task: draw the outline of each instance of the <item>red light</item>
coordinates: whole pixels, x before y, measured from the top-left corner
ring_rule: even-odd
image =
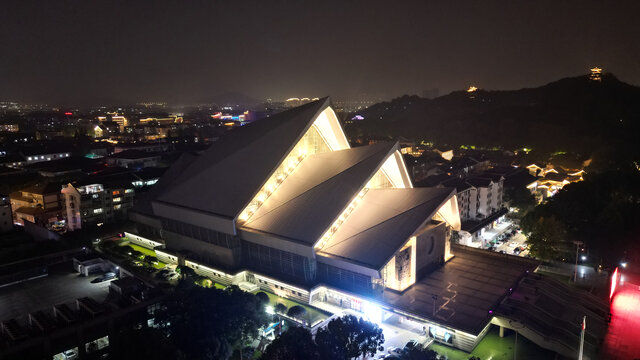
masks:
[[[69,116],[73,115],[72,114],[72,112],[65,112],[64,115]]]
[[[612,298],[616,288],[618,280],[618,267],[616,267],[612,276],[611,281],[610,300]]]

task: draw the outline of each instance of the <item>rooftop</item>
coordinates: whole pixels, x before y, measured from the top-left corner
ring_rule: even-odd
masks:
[[[453,245],[454,258],[436,270],[426,276],[402,293],[390,290],[384,290],[384,301],[396,308],[427,319],[433,319],[433,295],[437,295],[435,321],[442,324],[474,334],[478,334],[490,320],[489,310],[495,310],[504,296],[508,294],[510,288],[514,288],[527,271],[532,272],[538,265],[537,261],[519,257]]]
[[[199,210],[232,218],[237,216],[270,175],[311,125],[314,118],[324,109],[328,99],[321,99],[232,130],[226,135],[215,142],[201,155],[185,167],[168,189],[160,196],[158,200],[184,207]]]
[[[128,160],[141,159],[150,158],[160,156],[160,154],[155,152],[149,152],[133,149],[128,149],[109,156],[110,158],[123,159],[130,159]]]
[[[334,256],[378,270],[382,268],[394,254],[424,222],[432,217],[445,201],[454,195],[452,188],[413,188],[411,189],[372,189],[368,191],[354,211],[333,236],[329,242],[321,251],[322,255]]]
[[[346,206],[390,153],[397,149],[393,143],[379,143],[374,145],[317,154],[305,158],[292,174],[288,176],[273,195],[268,198],[265,202],[243,227],[277,235],[312,245],[321,237],[323,233],[340,214]]]

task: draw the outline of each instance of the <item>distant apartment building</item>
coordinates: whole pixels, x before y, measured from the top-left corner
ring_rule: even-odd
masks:
[[[135,169],[139,169],[147,167],[153,167],[157,166],[161,158],[160,154],[136,150],[127,150],[109,156],[106,161],[109,165]]]
[[[128,210],[133,206],[134,196],[134,190],[132,185],[100,183],[90,180],[73,184],[70,183],[63,186],[61,192],[65,201],[65,214],[67,221],[67,228],[70,232],[85,227],[91,227],[119,220],[126,219]]]
[[[60,147],[56,146],[51,148],[43,147],[42,148],[36,147],[22,150],[21,153],[25,160],[24,164],[29,164],[39,162],[56,160],[69,157],[71,156],[72,152],[70,147]]]
[[[456,187],[458,205],[461,221],[481,221],[501,210],[503,206],[503,189],[504,177],[497,175],[487,175],[487,177],[476,176],[462,179],[460,178],[453,178],[440,182],[439,187]]]
[[[4,233],[13,230],[13,224],[11,206],[10,197],[0,194],[0,233]]]
[[[1,122],[0,123],[0,132],[18,132],[19,130],[19,124],[16,122],[3,121]]]
[[[52,183],[46,184],[39,184],[14,192],[10,194],[10,199],[14,222],[23,225],[25,220],[35,223],[41,224],[45,224],[59,220],[61,218],[63,206],[63,200],[60,193],[60,185]]]

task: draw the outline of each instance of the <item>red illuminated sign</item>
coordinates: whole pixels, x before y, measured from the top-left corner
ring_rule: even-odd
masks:
[[[69,116],[73,115],[72,114],[72,112],[65,112],[64,115]]]

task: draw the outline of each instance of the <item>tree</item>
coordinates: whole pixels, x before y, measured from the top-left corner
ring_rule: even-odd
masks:
[[[276,313],[285,314],[287,310],[287,308],[284,304],[280,303],[277,303],[275,306],[274,310]]]
[[[504,202],[507,203],[511,207],[517,208],[520,216],[522,216],[532,209],[536,206],[536,199],[527,188],[523,187],[509,187],[504,189]]]
[[[416,345],[405,352],[402,356],[402,360],[438,360],[438,353],[432,350],[425,348],[421,345]]]
[[[527,243],[530,248],[530,253],[537,258],[544,260],[553,260],[565,251],[568,244],[565,240],[565,235],[566,231],[564,225],[553,217],[541,217],[538,221],[531,225],[527,225],[525,231],[529,232]]]
[[[196,274],[194,270],[188,266],[178,265],[176,268],[176,272],[180,274],[181,274],[182,278],[191,277],[195,276]]]
[[[171,294],[163,303],[161,308],[156,315],[156,321],[159,325],[173,341],[180,356],[190,359],[227,359],[232,353],[234,349],[241,349],[245,343],[258,337],[259,329],[267,325],[269,321],[269,317],[264,310],[264,306],[256,296],[241,290],[236,286],[231,286],[224,289],[193,287],[187,288],[184,284]]]
[[[481,360],[481,358],[476,356],[472,356],[467,360]]]
[[[297,319],[301,319],[306,313],[307,312],[305,308],[301,306],[297,305],[296,305],[292,307],[287,311],[287,315],[293,318]]]
[[[267,305],[268,304],[270,300],[268,296],[265,292],[257,292],[255,295],[263,305]]]
[[[307,329],[300,327],[294,327],[289,329],[276,338],[266,349],[260,360],[319,360],[320,358],[318,354],[317,347],[312,338],[311,333]]]
[[[325,359],[350,359],[355,357],[373,355],[379,350],[384,342],[384,336],[381,329],[375,324],[352,315],[345,315],[345,316],[331,320],[325,328],[319,329],[316,335],[316,343],[321,358]]]
[[[135,250],[131,250],[128,254],[132,257],[136,259],[141,260],[142,259],[146,261],[145,256],[142,252]]]
[[[157,257],[146,255],[148,256],[144,256],[144,262],[151,265],[157,263],[158,261]]]

